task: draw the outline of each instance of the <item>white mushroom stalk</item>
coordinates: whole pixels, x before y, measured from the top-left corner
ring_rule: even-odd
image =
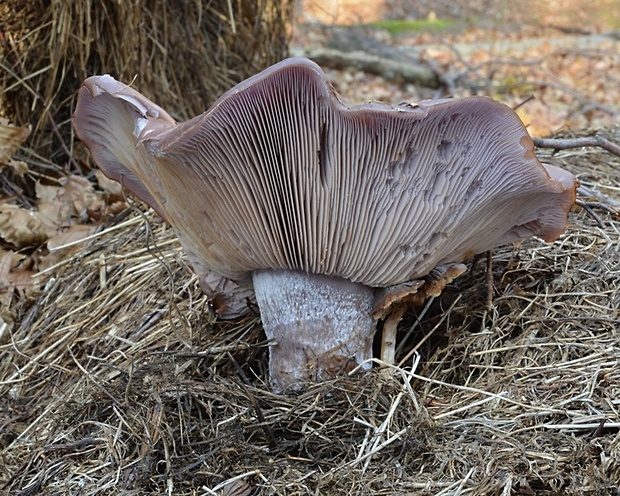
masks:
[[[269,368],[271,386],[276,391],[299,388],[304,382],[325,380],[349,371],[372,357],[372,346],[376,323],[372,315],[374,300],[373,288],[341,278],[288,270],[260,270],[253,273],[254,288],[266,335],[271,342]]]
[[[376,319],[386,315],[388,302],[403,301],[398,289],[405,282],[411,295],[422,285],[416,284],[437,267],[458,264],[476,253],[531,236],[554,240],[566,229],[568,212],[575,199],[575,180],[569,172],[542,164],[535,158],[533,144],[520,120],[511,109],[486,97],[431,101],[395,107],[372,103],[350,108],[341,104],[320,68],[306,59],[288,59],[235,86],[199,117],[177,124],[168,114],[133,89],[106,76],[89,77],[80,91],[73,125],[102,170],[156,209],[175,229],[206,291],[219,299],[223,317],[239,316],[246,308],[253,284],[265,331],[270,341],[270,381],[276,391],[299,389],[307,382],[337,375],[370,358]]]

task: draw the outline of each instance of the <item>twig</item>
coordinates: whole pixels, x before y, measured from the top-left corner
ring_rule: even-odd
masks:
[[[406,64],[402,64],[401,61],[385,58],[374,54],[358,51],[346,52],[328,48],[317,48],[304,50],[292,50],[291,54],[295,56],[304,56],[323,66],[338,69],[344,69],[351,68],[371,74],[378,75],[387,80],[411,83],[430,88],[440,88],[442,84],[441,78],[432,68],[423,62]]]
[[[584,205],[592,209],[598,209],[602,210],[611,215],[616,216],[620,215],[620,212],[616,209],[608,206],[601,202],[597,201],[589,201],[585,202],[577,201],[576,203],[581,206]]]
[[[494,285],[493,284],[493,266],[492,251],[490,250],[486,252],[486,270],[485,277],[487,293],[485,303],[485,307],[482,315],[482,319],[481,330],[484,330],[486,327],[486,321],[488,314],[491,310],[493,306]]]
[[[427,301],[423,309],[417,316],[415,321],[409,329],[398,345],[396,350],[396,354],[401,352],[405,344],[409,339],[413,333],[417,326],[419,326],[426,314],[435,298],[436,297],[431,296]]]
[[[603,220],[596,214],[590,206],[589,204],[579,201],[575,201],[576,205],[580,206],[597,224],[601,229],[605,229],[605,224]]]
[[[533,95],[530,95],[529,97],[522,101],[512,108],[513,111],[515,111],[519,108],[528,103],[536,99],[535,98]]]
[[[600,208],[608,209],[609,213],[618,214],[617,209],[620,209],[620,202],[606,195],[595,189],[591,188],[586,188],[583,184],[577,188],[577,193],[582,196],[592,198],[596,198],[599,202],[594,202],[590,201],[587,203],[591,206],[600,206]],[[611,204],[611,207],[607,206]]]
[[[52,106],[50,105],[48,116],[47,115],[53,133],[56,137],[64,153],[67,155],[69,163],[73,166],[74,170],[81,175],[85,175],[83,170],[81,166],[74,160],[73,155],[65,143],[53,116]]]
[[[487,312],[492,308],[493,304],[493,296],[494,292],[493,279],[493,261],[492,252],[490,249],[486,254],[487,263],[486,270],[486,284],[487,290],[486,307]]]
[[[617,144],[599,135],[594,136],[575,138],[558,139],[548,138],[533,138],[535,146],[539,148],[548,148],[558,150],[585,147],[590,146],[599,147],[617,156],[620,156],[620,145]]]
[[[596,437],[599,435],[603,428],[614,429],[620,428],[620,422],[610,422],[602,421],[597,423],[586,423],[582,424],[578,423],[554,424],[541,424],[540,427],[548,429],[567,430],[586,430],[595,429],[591,437]]]
[[[74,451],[86,447],[105,442],[105,439],[99,438],[90,437],[86,437],[73,442],[67,443],[62,443],[45,445],[44,448],[45,452],[52,451]]]

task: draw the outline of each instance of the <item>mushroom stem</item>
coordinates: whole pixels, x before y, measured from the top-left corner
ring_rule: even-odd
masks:
[[[270,347],[269,368],[271,384],[274,391],[299,390],[308,382],[328,379],[341,373],[345,373],[372,357],[372,343],[377,321],[371,316],[374,298],[374,288],[340,278],[287,270],[260,270],[253,273],[254,288],[266,336],[271,343]]]

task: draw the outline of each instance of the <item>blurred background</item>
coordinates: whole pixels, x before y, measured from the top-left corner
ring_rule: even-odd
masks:
[[[616,122],[620,108],[620,3],[616,0],[583,1],[579,0],[553,0],[545,2],[526,0],[429,1],[383,0],[298,0],[295,5],[295,19],[291,49],[293,53],[312,55],[317,47],[326,47],[345,52],[358,51],[374,55],[381,61],[393,61],[404,67],[425,67],[435,72],[440,88],[431,88],[405,73],[392,70],[389,62],[383,72],[365,66],[366,72],[353,70],[356,63],[348,64],[348,71],[332,73],[332,79],[337,89],[353,100],[376,99],[394,103],[441,96],[488,95],[515,107],[533,135],[541,136],[560,131],[605,126]],[[342,68],[343,64],[322,57],[324,65]]]

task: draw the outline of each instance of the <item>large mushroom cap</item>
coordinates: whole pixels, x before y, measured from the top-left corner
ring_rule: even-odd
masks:
[[[320,68],[309,60],[296,58],[281,62],[226,92],[206,113],[178,125],[167,114],[131,88],[99,75],[88,79],[80,91],[74,126],[105,173],[117,180],[121,175],[126,185],[162,213],[176,229],[185,246],[219,274],[234,281],[246,281],[254,270],[285,269],[336,276],[374,287],[386,287],[422,277],[439,264],[462,261],[473,254],[533,235],[552,241],[566,228],[567,213],[574,200],[575,180],[568,172],[542,165],[534,155],[533,144],[518,116],[508,107],[485,97],[432,101],[394,108],[374,103],[348,108],[338,100]]]
[[[206,113],[179,125],[165,112],[132,89],[105,76],[90,77],[80,91],[74,125],[105,174],[120,181],[160,212],[174,227],[207,293],[234,292],[223,307],[225,316],[239,315],[252,291],[242,286],[251,280],[267,337],[271,341],[269,368],[272,387],[277,391],[300,388],[305,381],[325,378],[367,362],[372,355],[372,341],[377,315],[384,315],[393,299],[409,300],[420,285],[411,281],[427,276],[436,266],[443,266],[442,284],[464,269],[457,263],[473,254],[532,235],[554,240],[566,227],[567,212],[575,199],[575,180],[569,173],[540,164],[533,152],[533,144],[518,117],[507,107],[487,98],[430,101],[393,108],[377,103],[348,108],[338,100],[320,68],[306,59],[288,59],[243,82],[222,96]],[[424,285],[419,297],[435,288]]]

